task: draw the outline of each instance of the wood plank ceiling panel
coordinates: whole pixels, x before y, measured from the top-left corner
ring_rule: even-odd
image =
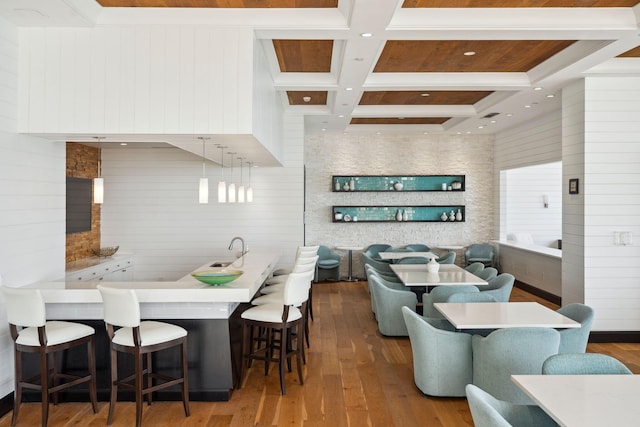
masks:
[[[625,52],[617,56],[620,57],[635,58],[640,57],[640,46]]]
[[[365,91],[359,103],[361,105],[472,105],[494,92],[491,91]]]
[[[330,72],[333,44],[333,40],[272,40],[280,68],[280,72]]]
[[[421,40],[391,40],[386,42],[384,49],[375,67],[374,72],[526,72],[572,44],[572,40],[448,40],[443,41]],[[468,57],[465,52],[476,52]]]
[[[560,7],[564,8],[573,7],[580,7],[584,8],[593,7],[632,7],[638,4],[638,0],[405,0],[402,7],[405,8],[553,8]]]
[[[339,0],[232,0],[97,0],[98,3],[104,7],[159,7],[182,8],[336,8]]]

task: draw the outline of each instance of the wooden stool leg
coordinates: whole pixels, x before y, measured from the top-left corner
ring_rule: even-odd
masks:
[[[95,352],[94,339],[92,335],[87,344],[88,363],[88,367],[91,378],[89,382],[89,392],[93,410],[94,414],[98,412],[97,398],[96,381],[96,373]]]
[[[181,357],[182,375],[183,381],[182,386],[183,400],[183,404],[186,416],[190,417],[189,402],[188,374],[187,363],[188,365],[187,352],[187,345],[186,340],[181,344]]]
[[[153,373],[152,362],[151,353],[147,353],[146,356],[146,388],[149,389],[152,387],[152,371]],[[152,393],[146,393],[147,401],[149,407],[152,403]]]
[[[42,426],[45,427],[47,426],[48,419],[49,399],[49,377],[48,356],[44,350],[45,349],[41,349],[40,356],[41,389],[42,409]]]
[[[117,363],[117,352],[111,347],[110,353],[111,379],[111,383],[110,404],[107,425],[111,425],[113,418],[114,411],[116,403],[117,395],[117,391],[118,381],[117,374],[118,370]]]
[[[14,391],[14,406],[12,419],[11,426],[14,427],[16,423],[18,417],[18,413],[20,408],[22,395],[22,357],[20,352],[14,349],[14,356],[15,370],[14,374],[15,378],[14,383],[15,384]]]
[[[282,395],[286,394],[284,378],[285,374],[285,360],[287,359],[286,352],[287,344],[286,342],[287,330],[284,328],[280,330],[280,337],[279,360],[279,368],[281,391]]]
[[[295,347],[297,368],[300,384],[302,385],[304,384],[302,372],[302,366],[304,351],[304,339],[298,333],[296,337]],[[298,328],[302,329],[302,326],[298,326]],[[304,318],[301,320],[304,321]]]
[[[242,328],[241,356],[240,373],[238,383],[238,389],[242,388],[243,379],[244,381],[245,364],[249,365],[248,364],[249,338],[250,340],[249,333],[249,327],[246,321],[243,321]]]
[[[135,389],[136,411],[136,427],[140,427],[142,419],[142,405],[143,373],[143,356],[138,350],[134,354],[135,362],[134,360],[135,378]]]

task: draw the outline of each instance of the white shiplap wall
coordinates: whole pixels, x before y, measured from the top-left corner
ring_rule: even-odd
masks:
[[[585,81],[585,113],[584,144],[585,172],[581,187],[584,203],[584,299],[597,313],[594,324],[594,330],[640,330],[640,125],[640,77],[587,77]],[[629,231],[634,237],[634,244],[627,246],[614,245],[613,231]]]
[[[305,144],[306,186],[306,239],[308,244],[320,244],[332,247],[339,245],[353,245],[365,247],[374,243],[387,243],[397,247],[412,243],[466,245],[476,242],[486,242],[494,237],[493,207],[493,136],[421,135],[351,135],[316,134],[307,135]],[[405,205],[417,205],[466,204],[466,220],[462,223],[333,223],[331,213],[332,205]],[[370,192],[356,193],[332,192],[331,175],[359,175],[466,174],[466,192]],[[360,253],[355,252],[353,268],[356,276],[363,276],[363,270]],[[342,265],[342,276],[347,274],[346,256]],[[457,251],[458,258],[462,256],[462,251]]]
[[[254,40],[250,29],[224,29],[202,26],[159,25],[132,27],[57,28],[20,28],[20,73],[21,77],[19,118],[20,131],[34,133],[72,133],[225,134],[251,134],[253,121],[252,113]]]
[[[287,114],[284,118],[284,167],[272,168],[253,168],[251,175],[251,183],[254,190],[254,203],[218,204],[216,193],[221,168],[209,163],[207,169],[210,192],[210,203],[205,205],[198,204],[198,181],[202,173],[201,158],[178,149],[136,149],[134,144],[114,149],[103,149],[102,154],[105,185],[105,201],[102,207],[102,242],[105,246],[120,245],[122,252],[132,252],[135,256],[134,280],[175,280],[211,259],[231,256],[227,248],[233,236],[242,236],[251,248],[275,248],[283,251],[281,266],[289,265],[295,254],[295,248],[303,243],[303,203],[304,199],[303,176],[303,117]],[[236,159],[235,182],[239,181],[240,173]],[[230,168],[227,162],[226,181],[230,181]],[[249,176],[245,168],[245,180]]]
[[[0,273],[6,286],[18,286],[40,280],[58,279],[64,276],[65,242],[65,145],[16,133],[18,109],[18,29],[0,18]],[[0,399],[13,391],[13,357],[12,344],[7,325],[4,303],[0,297]]]

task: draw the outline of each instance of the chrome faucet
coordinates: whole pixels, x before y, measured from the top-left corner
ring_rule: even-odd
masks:
[[[247,245],[245,245],[245,242],[243,238],[241,237],[234,237],[231,241],[229,246],[228,249],[228,250],[232,250],[232,248],[234,244],[235,241],[238,240],[241,242],[242,246],[241,254],[243,255],[247,253],[249,249]]]

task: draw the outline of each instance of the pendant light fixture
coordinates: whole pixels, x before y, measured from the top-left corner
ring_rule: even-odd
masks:
[[[246,190],[246,199],[247,203],[249,203],[253,202],[253,190],[251,186],[251,176],[252,162],[247,162],[249,166],[249,173],[248,186]]]
[[[96,204],[102,204],[104,199],[104,181],[101,175],[101,147],[98,147],[97,177],[93,179],[93,202]],[[100,137],[96,136],[92,137],[100,143],[106,137]]]
[[[226,194],[227,192],[226,183],[224,180],[224,149],[228,147],[221,145],[217,147],[221,149],[221,178],[218,184],[218,203],[226,203]]]
[[[240,161],[241,173],[240,186],[239,184],[237,198],[238,203],[244,203],[245,201],[245,189],[243,181],[243,162],[241,162],[245,159],[242,157],[237,157]]]
[[[199,204],[208,204],[209,194],[208,182],[208,178],[206,178],[205,153],[205,146],[206,140],[211,139],[207,137],[198,137],[202,142],[202,177],[199,181]]]
[[[236,186],[234,182],[233,181],[234,178],[233,175],[234,168],[233,155],[237,154],[234,152],[229,152],[227,153],[231,155],[231,173],[230,182],[228,186],[228,202],[231,203],[235,203],[236,201]]]

